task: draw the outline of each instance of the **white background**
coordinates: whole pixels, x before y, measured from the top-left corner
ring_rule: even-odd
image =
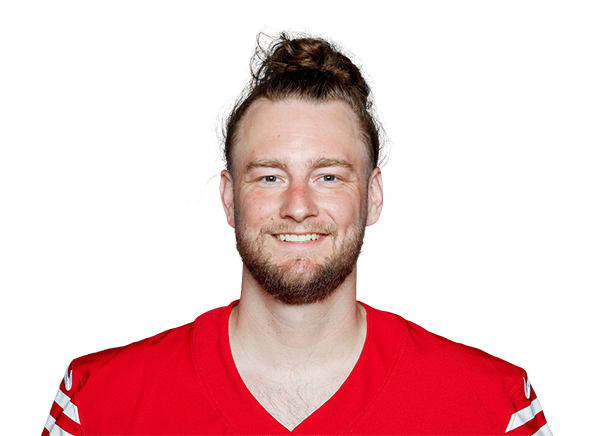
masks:
[[[340,10],[321,2],[301,1],[282,9],[283,2],[244,2],[241,8],[234,2],[209,2],[222,6],[220,11],[200,0],[195,2],[145,2],[101,1],[85,3],[72,1],[44,2],[23,2],[18,6],[3,7],[1,32],[2,116],[0,170],[1,175],[2,257],[0,264],[0,316],[3,379],[8,381],[2,396],[3,434],[38,434],[39,413],[39,167],[43,161],[40,150],[49,116],[84,78],[85,55],[93,43],[94,30],[104,21],[253,20],[305,20],[490,21],[514,46],[516,51],[525,59],[537,86],[537,101],[554,132],[555,150],[552,165],[544,174],[545,203],[540,222],[555,239],[556,433],[579,435],[595,433],[597,412],[592,406],[598,403],[598,357],[599,287],[595,274],[599,267],[597,190],[600,186],[595,176],[599,156],[598,121],[598,80],[599,24],[589,2],[509,1],[485,4],[479,1],[431,2],[390,2],[397,10],[376,1],[348,3]]]

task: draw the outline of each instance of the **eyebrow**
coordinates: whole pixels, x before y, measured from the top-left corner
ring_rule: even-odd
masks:
[[[343,159],[321,158],[311,162],[307,167],[312,168],[342,167],[352,171],[354,171],[354,166],[349,162]],[[246,173],[258,168],[276,168],[286,170],[288,165],[283,161],[276,159],[257,159],[252,161],[246,166],[245,171]]]
[[[345,160],[341,159],[321,158],[312,163],[310,166],[313,168],[339,167],[342,167],[352,171],[354,170],[354,166],[349,162]]]
[[[250,162],[245,168],[245,172],[247,173],[255,169],[260,168],[271,168],[286,169],[287,165],[282,161],[275,159],[257,159]]]

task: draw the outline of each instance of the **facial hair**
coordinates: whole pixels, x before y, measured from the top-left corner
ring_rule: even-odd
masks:
[[[235,218],[236,224],[235,229],[237,249],[246,268],[263,290],[274,298],[286,304],[293,305],[306,305],[324,300],[336,290],[353,271],[361,251],[366,225],[366,207],[363,206],[360,221],[356,227],[350,229],[344,241],[338,241],[338,231],[333,225],[313,223],[303,223],[302,227],[310,233],[322,233],[333,239],[334,252],[321,264],[316,264],[305,258],[287,259],[281,265],[277,265],[266,247],[265,238],[273,237],[273,233],[293,233],[293,226],[287,224],[281,225],[269,225],[261,229],[258,240],[252,238],[236,213]]]

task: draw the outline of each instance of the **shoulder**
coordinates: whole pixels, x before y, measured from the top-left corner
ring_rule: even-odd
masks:
[[[411,322],[407,322],[414,355],[421,357],[420,363],[422,371],[426,371],[432,374],[438,374],[448,380],[448,396],[452,390],[457,398],[466,397],[488,402],[493,408],[498,409],[505,407],[512,408],[514,402],[512,398],[518,393],[523,391],[528,377],[524,369],[498,357],[492,355],[480,349],[450,340],[429,331]]]
[[[126,376],[130,381],[136,374],[140,374],[152,367],[165,365],[176,356],[184,352],[187,343],[192,331],[192,323],[183,326],[167,330],[151,337],[123,346],[104,350],[74,359],[70,368],[73,372],[73,387],[77,388],[87,383],[90,377],[101,378],[107,377],[114,380]]]
[[[200,315],[194,322],[168,330],[148,338],[120,347],[105,350],[77,358],[71,362],[61,384],[46,425],[45,434],[55,434],[55,426],[72,434],[90,433],[95,434],[113,434],[112,423],[118,423],[122,434],[129,434],[140,425],[151,426],[164,424],[164,417],[176,414],[182,398],[196,399],[198,404],[208,404],[201,387],[196,365],[196,346],[198,337],[205,337],[205,341],[212,342],[214,325],[220,319],[225,326],[226,308],[221,308]]]
[[[165,371],[171,373],[191,369],[186,367],[192,366],[196,357],[199,339],[203,344],[213,342],[219,334],[225,318],[228,313],[229,305],[205,313],[186,325],[165,331],[149,338],[138,341],[123,347],[109,349],[77,358],[71,364],[74,379],[78,378],[81,383],[85,384],[91,376],[98,379],[113,382],[126,377],[130,385],[132,381],[152,374],[156,376]]]
[[[88,410],[92,404],[96,404],[101,408],[108,404],[135,402],[135,398],[143,392],[148,392],[156,389],[162,390],[170,384],[177,385],[177,381],[171,382],[174,373],[193,372],[193,363],[190,344],[193,333],[194,322],[182,326],[123,347],[109,349],[77,358],[73,360],[63,381],[66,394],[72,398],[73,403]],[[121,407],[127,407],[124,403]]]
[[[423,376],[418,379],[437,380],[443,380],[454,387],[461,386],[478,387],[483,390],[501,391],[504,397],[511,397],[516,390],[523,387],[523,378],[528,379],[524,369],[479,349],[447,339],[395,314],[370,308],[375,326],[374,330],[381,331],[385,335],[393,334],[401,336],[401,342],[398,359],[404,369]]]
[[[60,385],[42,435],[63,434],[82,434],[82,423],[80,415],[89,422],[90,411],[99,412],[102,419],[110,423],[110,417],[118,407],[114,408],[110,405],[133,394],[132,386],[140,387],[144,374],[148,373],[149,362],[155,361],[154,356],[164,356],[180,348],[181,339],[189,335],[190,324],[169,330],[149,338],[121,347],[109,349],[77,358],[71,362]]]
[[[210,334],[209,330],[226,308],[218,308],[201,315],[193,322],[162,332],[151,337],[123,346],[109,349],[90,354],[77,358],[71,363],[73,390],[89,390],[93,392],[95,387],[105,390],[106,386],[125,386],[144,385],[150,376],[154,378],[170,377],[174,372],[188,370],[193,366],[194,354],[194,337],[198,334]]]
[[[376,346],[370,348],[375,350],[393,346],[396,350],[391,370],[378,405],[383,410],[393,404],[394,416],[404,413],[399,421],[412,423],[411,432],[415,434],[498,434],[531,435],[541,430],[539,434],[550,435],[543,412],[526,372],[522,368],[476,348],[455,342],[433,333],[395,314],[368,308],[369,317],[370,339]],[[417,416],[421,419],[412,422]]]
[[[220,329],[224,316],[228,314],[230,309],[236,302],[232,302],[229,306],[213,309],[197,317],[195,321],[160,333],[124,346],[108,349],[79,357],[73,361],[73,366],[81,377],[85,377],[88,373],[102,370],[107,367],[116,366],[122,367],[134,362],[138,368],[142,366],[169,363],[174,360],[180,360],[183,354],[189,354],[195,336],[199,335],[206,336],[211,336]]]

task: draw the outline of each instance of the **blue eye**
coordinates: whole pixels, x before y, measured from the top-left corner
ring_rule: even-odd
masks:
[[[326,176],[322,176],[321,179],[326,182],[333,182],[338,180],[338,177],[333,175],[324,175]]]
[[[280,179],[276,176],[266,176],[262,177],[262,180],[268,183],[274,183],[278,181]]]

